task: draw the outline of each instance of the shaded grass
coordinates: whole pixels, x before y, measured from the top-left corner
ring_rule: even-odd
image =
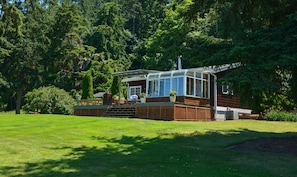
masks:
[[[0,176],[22,177],[29,176],[126,176],[211,176],[296,176],[297,170],[295,166],[297,162],[297,157],[288,155],[260,152],[243,152],[226,150],[226,147],[248,140],[266,137],[280,137],[297,136],[297,123],[282,122],[248,121],[202,122],[177,122],[157,121],[137,119],[82,117],[54,115],[26,115],[0,114]]]

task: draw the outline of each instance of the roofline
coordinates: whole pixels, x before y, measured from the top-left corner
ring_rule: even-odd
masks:
[[[162,71],[152,70],[138,69],[136,70],[132,70],[117,72],[111,74],[114,76],[131,76],[142,75],[146,75],[150,73],[155,73],[160,72]]]
[[[226,71],[232,69],[242,66],[241,62],[237,62],[237,63],[228,64],[218,65],[209,66],[205,67],[193,68],[176,70],[166,71],[148,70],[142,69],[132,70],[117,72],[111,74],[114,76],[126,77],[133,76],[142,75],[144,76],[150,74],[164,72],[172,72],[187,71],[206,72],[212,73],[216,74],[217,73]]]

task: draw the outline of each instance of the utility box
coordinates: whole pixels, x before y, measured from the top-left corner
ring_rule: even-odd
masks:
[[[228,120],[238,120],[239,119],[238,112],[236,111],[231,110],[227,110],[225,113],[225,119]]]

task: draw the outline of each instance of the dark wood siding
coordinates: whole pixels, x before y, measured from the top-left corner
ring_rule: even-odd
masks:
[[[129,82],[129,86],[141,86],[141,88],[142,92],[146,92],[146,80],[141,80],[139,81],[133,81]]]

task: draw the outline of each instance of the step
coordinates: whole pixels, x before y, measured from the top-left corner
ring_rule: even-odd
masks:
[[[104,115],[104,116],[109,117],[135,117],[136,111],[136,110],[135,106],[130,106],[118,105],[113,107],[112,107],[108,109]]]

